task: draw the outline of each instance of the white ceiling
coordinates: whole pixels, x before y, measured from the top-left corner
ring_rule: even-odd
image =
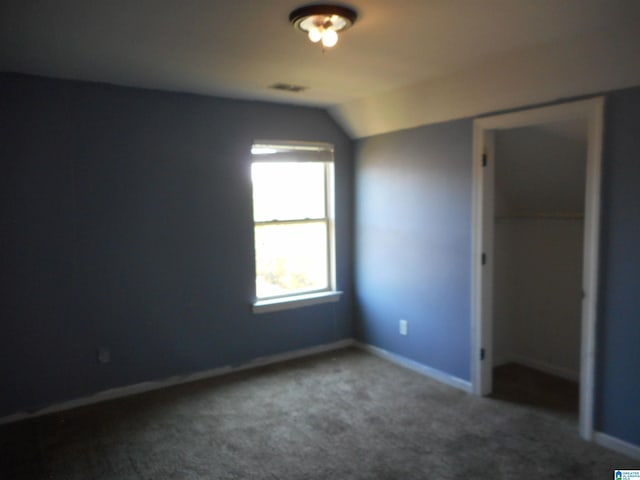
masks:
[[[558,95],[590,93],[602,89],[640,84],[640,0],[353,0],[348,2],[360,15],[354,26],[342,35],[336,47],[324,53],[288,23],[288,13],[305,2],[290,0],[0,0],[0,70],[159,89],[326,107],[355,138],[483,112],[537,101],[547,101]],[[546,68],[552,75],[548,85],[519,78],[529,68]],[[511,98],[504,98],[503,91],[491,92],[492,79],[511,79]],[[278,92],[267,87],[278,82],[307,86],[301,93]],[[468,83],[474,72],[480,72],[470,91]]]

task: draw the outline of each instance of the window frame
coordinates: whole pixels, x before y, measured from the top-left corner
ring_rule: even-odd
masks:
[[[256,221],[252,202],[252,207],[254,259],[254,290],[253,313],[264,313],[338,301],[342,293],[336,289],[336,255],[335,232],[335,172],[334,147],[331,143],[291,141],[255,140],[252,145],[252,152],[257,148],[268,148],[301,154],[303,159],[285,159],[267,154],[251,154],[251,167],[255,163],[302,163],[311,162],[323,164],[324,176],[324,217],[316,218]],[[256,243],[256,227],[263,225],[298,224],[321,223],[326,224],[326,237],[327,253],[326,257],[327,286],[322,289],[285,294],[267,297],[257,297],[257,286]],[[305,160],[303,152],[313,152],[309,157]],[[314,154],[321,158],[326,155],[326,159],[313,159]],[[253,181],[250,188],[253,196]]]

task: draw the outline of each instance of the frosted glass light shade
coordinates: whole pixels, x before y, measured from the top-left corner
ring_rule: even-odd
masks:
[[[323,32],[322,37],[322,45],[329,48],[335,46],[338,40],[338,35],[335,31],[331,29],[328,29]]]
[[[314,43],[316,43],[322,39],[323,38],[323,34],[319,27],[314,27],[310,30],[309,31],[308,36],[310,41]]]

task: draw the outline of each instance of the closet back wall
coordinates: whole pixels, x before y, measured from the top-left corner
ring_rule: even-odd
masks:
[[[501,131],[496,134],[496,197],[494,323],[494,365],[512,361],[578,381],[580,368],[581,295],[584,194],[586,155],[586,124],[583,120]]]

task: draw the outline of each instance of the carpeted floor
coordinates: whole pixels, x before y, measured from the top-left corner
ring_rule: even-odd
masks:
[[[474,397],[357,350],[349,349],[203,381],[0,427],[0,479],[128,480],[203,479],[403,479],[610,479],[614,468],[638,468],[637,462],[578,438],[576,423],[564,414],[497,399]]]

